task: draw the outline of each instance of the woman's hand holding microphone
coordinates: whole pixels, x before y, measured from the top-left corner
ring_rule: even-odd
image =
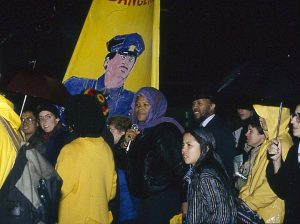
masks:
[[[123,148],[126,148],[126,151],[128,151],[131,143],[136,137],[136,136],[141,133],[140,132],[138,129],[137,125],[132,125],[132,127],[126,131],[124,140],[123,144]]]

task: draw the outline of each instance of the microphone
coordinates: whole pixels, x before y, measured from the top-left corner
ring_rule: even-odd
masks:
[[[136,124],[132,124],[131,129],[135,130],[133,131],[138,131],[138,125]],[[130,145],[132,141],[131,139],[128,143],[128,144],[126,148],[126,151],[127,153],[130,147]]]

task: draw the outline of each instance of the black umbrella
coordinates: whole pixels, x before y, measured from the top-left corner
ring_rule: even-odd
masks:
[[[60,80],[55,79],[48,76],[43,73],[35,71],[27,70],[22,70],[24,71],[19,71],[13,74],[10,80],[9,80],[4,88],[9,91],[25,95],[21,112],[26,101],[27,96],[31,96],[35,98],[39,98],[45,100],[58,105],[64,105],[64,104],[69,96],[69,94],[67,90]]]
[[[282,101],[283,105],[289,107],[300,102],[300,80],[298,74],[300,69],[295,66],[284,66],[276,64],[250,63],[246,63],[237,69],[220,84],[217,92],[217,96],[221,101],[226,102],[230,101],[236,107],[240,101],[246,100],[252,103],[260,103],[279,106]]]

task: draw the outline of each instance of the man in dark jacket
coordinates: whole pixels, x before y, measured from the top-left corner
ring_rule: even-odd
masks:
[[[279,197],[285,201],[285,212],[284,223],[299,223],[300,217],[300,205],[299,201],[300,195],[300,153],[300,146],[299,142],[300,136],[300,103],[296,108],[295,112],[292,116],[291,123],[293,127],[293,134],[295,138],[293,147],[289,151],[285,161],[282,160],[282,152],[281,145],[280,141],[274,140],[273,143],[268,150],[270,161],[267,168],[267,178],[270,185],[272,189]]]
[[[232,133],[229,128],[225,125],[218,115],[215,114],[216,108],[216,102],[214,96],[211,94],[205,94],[199,95],[194,95],[194,100],[192,104],[192,109],[195,121],[197,125],[207,128],[213,135],[216,141],[216,151],[220,156],[228,174],[229,178],[233,181],[233,159],[235,155],[234,139]]]

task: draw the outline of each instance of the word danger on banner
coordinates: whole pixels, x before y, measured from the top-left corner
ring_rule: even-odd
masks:
[[[121,4],[129,6],[138,6],[149,5],[153,4],[154,0],[108,0],[110,1],[118,3],[116,4]]]

